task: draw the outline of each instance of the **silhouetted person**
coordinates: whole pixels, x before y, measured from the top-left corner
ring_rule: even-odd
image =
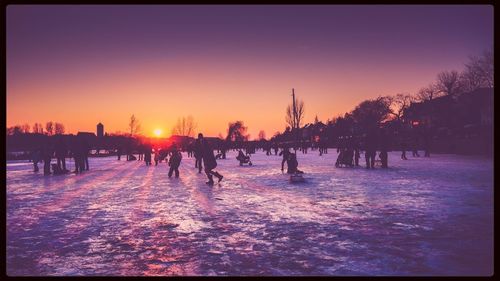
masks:
[[[424,157],[430,157],[430,140],[429,136],[425,136],[424,139]]]
[[[57,165],[59,169],[65,172],[67,171],[66,167],[66,163],[65,159],[67,155],[68,151],[68,150],[67,146],[62,137],[63,136],[58,136],[58,137],[55,150],[55,155],[57,159]]]
[[[196,168],[198,168],[198,172],[201,173],[202,169],[202,165],[203,151],[202,143],[200,138],[198,138],[195,143],[194,146],[195,167]]]
[[[122,149],[120,145],[116,150],[117,156],[118,157],[117,160],[120,160],[121,159]]]
[[[295,153],[290,153],[288,154],[287,163],[287,173],[290,174],[303,173],[302,171],[298,170],[298,162]]]
[[[370,168],[374,169],[375,160],[376,154],[376,138],[373,132],[371,132],[366,136],[365,147],[365,152],[366,168]]]
[[[75,169],[73,172],[79,174],[77,173],[82,173],[85,167],[84,152],[83,141],[82,143],[81,137],[78,137],[78,136],[73,139],[71,151],[72,152],[75,164]]]
[[[281,156],[282,154],[283,158],[281,164],[281,171],[284,171],[284,163],[287,162],[289,155],[292,152],[290,152],[288,147],[284,147],[282,151],[278,154]]]
[[[50,144],[49,139],[46,139],[43,145],[42,154],[43,159],[44,163],[44,175],[50,175],[51,173],[51,168],[50,164],[53,152]]]
[[[158,148],[157,149],[156,147],[154,156],[155,166],[157,166],[160,159],[160,152]]]
[[[401,144],[401,152],[402,150],[401,159],[403,160],[407,160],[406,152],[407,148],[407,145],[404,139],[403,141],[402,139]]]
[[[361,166],[359,165],[360,153],[360,148],[359,141],[357,138],[354,142],[354,158],[355,166]]]
[[[152,158],[151,151],[151,147],[147,146],[146,147],[144,151],[144,160],[147,166],[150,166],[151,164],[151,159],[152,161],[151,156]]]
[[[38,172],[39,171],[38,164],[42,159],[42,148],[40,147],[36,147],[32,152],[31,157],[33,162],[34,168],[34,172]]]
[[[82,138],[81,143],[82,154],[84,165],[84,170],[89,170],[89,163],[88,156],[90,152],[90,147],[89,142]]]
[[[170,179],[171,175],[172,177],[173,172],[175,172],[175,177],[178,178],[179,176],[179,171],[178,169],[180,165],[182,159],[182,155],[180,151],[178,151],[175,145],[174,145],[172,149],[172,154],[168,162],[168,163],[170,167],[168,175]]]
[[[379,158],[380,156],[380,163],[382,164],[382,168],[387,168],[387,164],[388,164],[389,157],[387,153],[387,148],[384,146],[383,145],[380,151]]]
[[[202,133],[198,134],[198,139],[200,142],[202,146],[202,156],[203,164],[205,168],[205,172],[209,180],[209,181],[205,183],[210,184],[210,185],[214,183],[213,178],[214,175],[218,178],[218,182],[222,181],[223,176],[217,172],[212,170],[216,168],[217,164],[213,151],[208,142],[204,139]]]
[[[238,156],[236,158],[239,162],[241,167],[243,164],[250,163],[251,166],[250,156],[249,155],[245,155],[241,149],[240,149],[238,153]]]

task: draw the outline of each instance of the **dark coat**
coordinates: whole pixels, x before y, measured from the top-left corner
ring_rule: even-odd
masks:
[[[168,165],[174,168],[178,168],[182,159],[182,154],[178,151],[173,151],[168,163],[170,164]]]
[[[213,150],[208,143],[209,142],[204,141],[202,145],[202,156],[204,167],[209,170],[216,168],[217,165],[215,157]]]

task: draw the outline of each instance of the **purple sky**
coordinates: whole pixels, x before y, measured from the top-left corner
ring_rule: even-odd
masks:
[[[156,127],[169,131],[177,117],[191,114],[198,122],[198,130],[211,135],[225,132],[228,121],[244,120],[254,138],[261,128],[269,135],[284,128],[284,112],[293,86],[306,104],[306,122],[312,121],[315,115],[324,120],[353,109],[361,100],[404,92],[412,93],[431,82],[440,70],[461,70],[469,55],[477,55],[493,46],[493,7],[484,5],[442,6],[419,6],[411,5],[389,6],[190,6],[32,6],[8,5],[7,11],[7,125],[50,121],[59,121],[65,124],[70,132],[93,129],[100,120],[108,131],[126,130],[128,116],[133,113],[142,121],[145,135]],[[82,118],[91,107],[92,115]]]

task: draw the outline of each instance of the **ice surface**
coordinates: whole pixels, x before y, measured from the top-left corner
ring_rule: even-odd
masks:
[[[253,166],[239,166],[234,152],[228,153],[228,160],[218,160],[217,170],[224,175],[224,181],[211,187],[205,184],[206,176],[196,172],[193,159],[184,154],[179,179],[169,178],[166,163],[148,167],[142,162],[117,161],[115,157],[90,159],[90,171],[80,175],[45,176],[33,173],[31,163],[20,161],[7,162],[7,274],[12,276],[29,275],[309,275],[487,275],[493,274],[493,160],[479,157],[450,155],[438,155],[400,160],[397,152],[389,153],[389,169],[337,168],[333,167],[337,154],[332,150],[320,157],[316,151],[305,154],[298,152],[299,168],[305,172],[305,183],[290,183],[289,178],[280,172],[281,156],[267,156],[261,150],[252,156]]]

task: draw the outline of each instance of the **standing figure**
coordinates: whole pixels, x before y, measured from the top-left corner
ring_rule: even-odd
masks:
[[[157,166],[160,159],[160,150],[161,149],[157,148],[153,151],[155,151],[154,156],[155,166]]]
[[[34,149],[31,155],[32,160],[33,162],[34,168],[34,172],[38,172],[39,171],[38,164],[41,161],[42,157],[41,153],[42,153],[41,149],[42,148],[38,147]]]
[[[145,146],[145,148],[143,152],[144,152],[144,160],[146,164],[146,166],[150,166],[151,164],[151,159],[152,161],[151,156],[152,158],[151,151],[151,147],[147,146]]]
[[[42,153],[42,157],[44,162],[44,175],[49,175],[51,174],[50,167],[51,169],[50,164],[53,152],[50,146],[49,139],[46,139],[43,145]]]
[[[73,172],[77,174],[83,172],[84,168],[83,148],[83,144],[80,138],[81,137],[75,137],[72,142],[71,152],[73,156],[75,164],[75,169]]]
[[[120,160],[121,158],[122,150],[121,146],[118,146],[116,150],[117,156],[118,156],[117,160]]]
[[[403,160],[407,160],[406,152],[407,148],[407,146],[405,141],[404,138],[401,142],[401,152],[402,150],[401,159]]]
[[[376,154],[376,144],[375,142],[376,140],[374,135],[372,131],[371,133],[367,134],[365,142],[365,152],[366,168],[369,169],[369,168],[374,169],[375,160]]]
[[[381,147],[381,151],[380,152],[379,157],[381,161],[381,167],[384,168],[388,168],[388,156],[387,147],[385,143],[382,143]]]
[[[175,143],[172,149],[171,156],[168,162],[168,164],[170,167],[168,174],[169,179],[172,175],[175,170],[175,177],[178,178],[179,176],[179,171],[178,169],[180,165],[180,163],[182,159],[182,155],[180,151],[178,151],[175,145]]]
[[[84,165],[84,170],[89,170],[89,165],[88,156],[90,152],[90,146],[88,142],[82,138],[81,140],[81,144],[82,154]]]
[[[67,172],[65,159],[67,155],[68,150],[66,144],[63,139],[62,136],[58,136],[57,147],[56,145],[55,151],[55,155],[57,159],[57,165],[62,172]]]
[[[209,181],[205,183],[212,185],[214,183],[213,178],[212,176],[216,176],[218,178],[218,182],[222,181],[223,176],[217,172],[212,170],[216,168],[217,165],[213,150],[210,146],[208,142],[204,139],[202,133],[198,134],[198,141],[199,139],[201,146],[202,144],[202,156],[203,164],[205,168],[205,172],[207,176]]]
[[[201,173],[202,169],[203,147],[202,148],[201,138],[200,140],[199,136],[194,145],[194,150],[195,164],[195,168],[198,168],[198,172]]]

